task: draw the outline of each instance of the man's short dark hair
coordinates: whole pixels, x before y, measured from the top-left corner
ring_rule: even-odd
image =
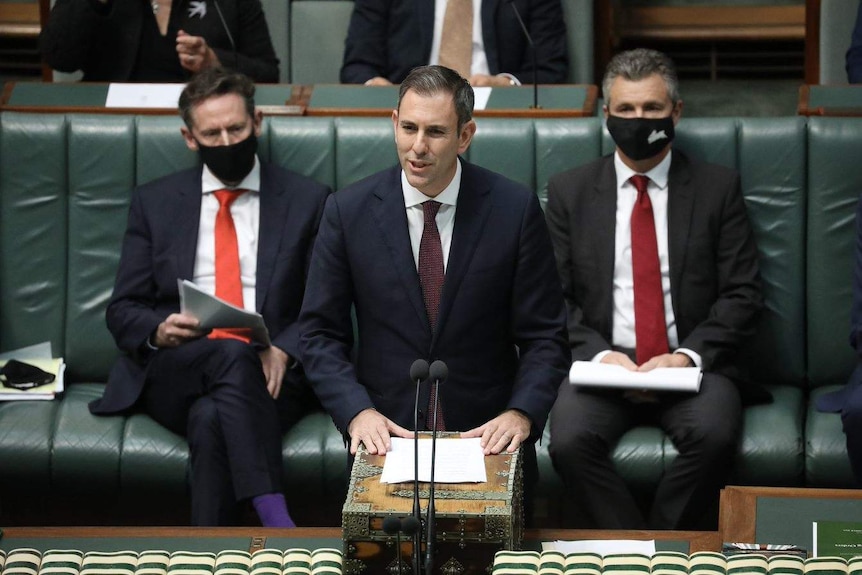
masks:
[[[667,55],[655,50],[640,48],[619,53],[614,56],[607,66],[602,84],[602,88],[605,104],[609,105],[611,85],[618,76],[630,81],[639,81],[656,74],[664,80],[670,99],[674,105],[680,100],[678,77],[674,63]]]
[[[243,74],[219,67],[205,69],[193,75],[179,97],[179,109],[181,117],[190,130],[193,126],[192,109],[211,97],[229,94],[237,94],[245,100],[246,110],[250,117],[254,116],[255,105],[254,101],[255,87],[253,81]]]
[[[414,68],[400,85],[398,100],[398,110],[405,94],[411,90],[424,97],[429,97],[444,92],[452,95],[458,120],[458,130],[472,119],[474,100],[473,90],[468,81],[453,70],[443,66],[435,65]]]

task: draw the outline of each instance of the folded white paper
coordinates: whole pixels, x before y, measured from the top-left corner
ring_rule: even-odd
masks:
[[[557,540],[552,542],[542,542],[542,549],[560,551],[564,553],[596,553],[602,556],[620,553],[636,553],[651,556],[656,553],[655,540],[577,540],[571,541]]]
[[[571,384],[579,386],[647,390],[672,391],[699,392],[702,375],[700,368],[657,368],[647,372],[632,371],[618,365],[584,361],[575,361],[570,368],[569,379]]]

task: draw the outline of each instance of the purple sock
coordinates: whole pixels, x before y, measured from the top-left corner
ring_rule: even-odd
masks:
[[[296,527],[287,510],[285,499],[282,493],[269,493],[257,496],[252,499],[253,505],[261,522],[264,527],[285,527],[289,528]]]

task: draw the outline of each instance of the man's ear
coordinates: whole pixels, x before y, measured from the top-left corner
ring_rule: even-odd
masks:
[[[674,125],[676,125],[681,117],[683,106],[683,100],[678,100],[672,111],[672,116]]]
[[[253,128],[255,137],[260,137],[262,130],[262,124],[263,114],[261,110],[256,107],[253,118]]]
[[[183,137],[188,148],[193,151],[198,151],[198,143],[192,134],[189,128],[185,126],[181,126],[181,133]]]
[[[459,137],[458,155],[463,154],[468,149],[477,128],[476,122],[472,119],[463,125]]]

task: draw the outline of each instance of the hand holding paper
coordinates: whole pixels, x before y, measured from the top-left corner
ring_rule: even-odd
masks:
[[[249,329],[251,340],[269,347],[271,343],[268,332],[263,319],[260,314],[244,310],[206,293],[193,283],[187,280],[178,280],[181,312],[195,318],[200,322],[198,328],[203,330],[223,328],[232,329]]]

